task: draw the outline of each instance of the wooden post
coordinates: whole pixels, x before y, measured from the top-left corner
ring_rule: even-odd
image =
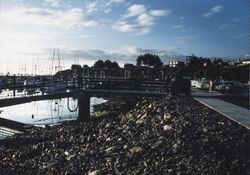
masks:
[[[88,121],[90,118],[90,96],[86,94],[85,94],[80,98],[78,100],[78,104],[79,108],[78,115],[78,121]]]

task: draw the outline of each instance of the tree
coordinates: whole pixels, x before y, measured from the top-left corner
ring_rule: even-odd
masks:
[[[151,66],[156,68],[157,66],[157,68],[162,67],[160,66],[164,63],[162,63],[160,58],[159,56],[154,54],[146,53],[146,54],[138,56],[137,58],[136,65],[139,67],[143,65],[150,67]]]
[[[132,64],[128,63],[127,63],[125,64],[124,65],[124,69],[128,70],[132,70],[136,69],[136,66]]]
[[[104,62],[101,60],[99,60],[95,62],[93,67],[96,68],[104,68]]]
[[[210,59],[205,58],[201,57],[198,57],[194,55],[192,55],[187,57],[188,60],[187,71],[188,72],[190,77],[195,78],[201,78],[205,77],[210,79],[212,78],[213,80],[214,75],[213,75],[214,73],[210,71],[214,70],[214,66]]]
[[[82,69],[81,70],[81,65],[75,64],[74,63],[71,67],[71,71],[72,70],[74,74],[80,74]]]
[[[112,67],[111,68],[115,69],[119,69],[120,68],[118,63],[114,61],[113,63],[112,61]]]
[[[75,64],[74,63],[71,67],[71,70],[80,70],[81,69],[81,65]]]
[[[232,80],[238,80],[246,82],[250,81],[249,80],[249,75],[250,71],[249,73],[250,69],[249,71],[249,65],[238,65],[234,66],[226,66],[223,68],[222,77],[223,79]]]
[[[85,69],[89,68],[89,66],[85,64],[85,66],[84,64],[82,68]]]

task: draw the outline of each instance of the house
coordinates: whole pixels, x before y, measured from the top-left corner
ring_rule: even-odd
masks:
[[[176,67],[183,66],[185,63],[182,61],[171,61],[170,63],[169,61],[169,66],[172,67]]]

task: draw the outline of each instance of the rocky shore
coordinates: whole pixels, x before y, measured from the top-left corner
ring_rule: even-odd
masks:
[[[134,105],[122,110],[126,107],[126,103],[121,104],[117,103],[107,103],[105,107],[99,107],[100,113],[98,119],[86,122],[66,122],[61,125],[44,128],[29,128],[26,133],[17,135],[12,138],[0,141],[0,174],[63,174],[67,175],[72,174],[87,174],[91,175],[100,174],[210,174],[240,174],[245,175],[250,174],[250,131],[238,124],[215,112],[199,103],[190,97],[164,97],[160,98],[145,98],[139,99]],[[101,111],[115,109],[111,112],[102,114]]]

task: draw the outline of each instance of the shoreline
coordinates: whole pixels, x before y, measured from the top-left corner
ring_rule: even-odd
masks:
[[[113,174],[150,174],[154,173],[159,174],[181,174],[185,173],[192,174],[198,174],[202,173],[209,174],[248,174],[250,171],[250,159],[246,152],[250,152],[250,131],[212,110],[197,102],[190,97],[163,97],[161,98],[141,98],[135,103],[126,108],[126,103],[117,102],[111,101],[96,108],[102,111],[107,109],[114,112],[100,116],[95,120],[80,123],[76,121],[70,122],[65,122],[58,126],[43,128],[30,128],[26,134],[20,134],[16,135],[12,138],[0,142],[0,159],[3,160],[0,166],[2,173],[9,174],[13,173],[38,174],[86,174],[90,173]]]

